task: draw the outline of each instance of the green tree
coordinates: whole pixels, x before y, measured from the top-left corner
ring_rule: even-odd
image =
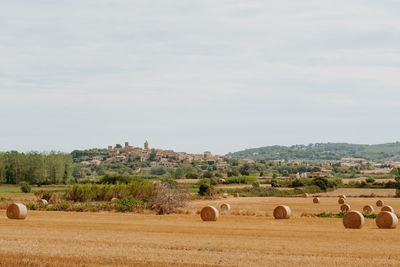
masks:
[[[149,161],[156,161],[156,157],[157,153],[155,149],[152,149],[149,157]]]

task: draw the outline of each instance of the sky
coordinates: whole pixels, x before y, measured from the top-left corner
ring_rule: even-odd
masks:
[[[398,141],[400,130],[400,2],[393,0],[374,1],[370,0],[336,1],[304,0],[300,1],[230,0],[165,0],[161,1],[111,0],[15,0],[2,2],[0,12],[0,151],[65,151],[107,146],[126,142],[141,147],[146,139],[152,147],[197,153],[208,151],[221,154],[260,146],[306,144],[320,142],[344,142],[364,144],[374,144]]]

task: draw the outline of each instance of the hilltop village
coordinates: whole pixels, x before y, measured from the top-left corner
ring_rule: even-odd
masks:
[[[300,178],[305,177],[334,177],[341,176],[350,178],[354,177],[374,175],[389,175],[393,168],[400,166],[400,162],[392,162],[378,163],[361,158],[347,157],[335,161],[315,162],[275,160],[269,160],[237,159],[225,156],[215,155],[208,151],[201,154],[194,154],[150,147],[149,143],[145,141],[142,147],[135,146],[126,141],[124,145],[118,144],[102,149],[74,150],[71,154],[75,164],[73,176],[77,178],[92,177],[110,172],[149,175],[163,175],[169,173],[176,178],[198,178],[210,176],[227,177],[241,175],[252,175],[262,177],[268,177],[272,176]]]
[[[150,162],[150,167],[157,166],[162,166],[168,168],[178,167],[183,164],[190,164],[195,161],[202,162],[206,161],[211,164],[216,164],[217,168],[224,168],[228,166],[224,156],[214,155],[210,152],[207,151],[202,154],[192,154],[184,152],[176,152],[172,150],[155,149],[157,148],[150,149],[148,141],[145,141],[143,148],[131,146],[127,141],[123,147],[117,144],[115,147],[109,145],[107,149],[109,153],[108,157],[101,156],[86,157],[85,160],[80,162],[83,165],[89,165],[93,164],[98,165],[103,161],[110,162],[133,162],[131,161]]]

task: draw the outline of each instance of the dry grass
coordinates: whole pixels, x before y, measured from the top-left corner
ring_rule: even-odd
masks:
[[[105,213],[90,213],[83,215],[79,213],[53,212],[30,212],[29,218],[24,221],[11,221],[0,217],[0,266],[158,266],[314,266],[398,266],[400,262],[397,245],[400,241],[400,230],[383,231],[378,229],[373,220],[367,220],[362,230],[345,230],[340,219],[302,218],[283,220],[276,220],[266,217],[222,216],[218,221],[211,224],[202,222],[198,215],[169,215],[165,216]],[[377,249],[381,253],[369,253]]]
[[[337,198],[322,198],[321,204],[315,205],[308,199],[300,198],[229,198],[233,214],[220,216],[217,222],[205,223],[195,211],[206,205],[220,206],[225,200],[195,201],[180,214],[159,216],[149,214],[113,213],[104,212],[94,213],[54,212],[30,211],[26,220],[8,220],[5,215],[5,210],[0,210],[0,266],[300,266],[400,266],[398,247],[400,240],[400,228],[389,230],[380,230],[373,219],[366,219],[362,229],[353,230],[343,228],[342,219],[312,217],[314,213],[329,212],[338,212]],[[281,203],[291,207],[292,215],[289,220],[274,220],[271,214],[274,208]],[[375,204],[377,199],[355,198],[348,197],[347,201],[353,209],[360,210],[367,204]],[[396,209],[400,209],[400,199],[385,199],[385,202]]]
[[[339,189],[330,192],[314,194],[314,195],[336,197],[342,194],[347,196],[345,197],[367,196],[371,195],[388,197],[389,196],[395,196],[396,192],[396,189],[385,189],[365,188],[337,188]]]

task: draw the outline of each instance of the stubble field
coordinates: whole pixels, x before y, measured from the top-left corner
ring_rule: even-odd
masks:
[[[344,229],[341,219],[309,217],[316,213],[324,212],[338,212],[340,208],[335,197],[321,197],[321,204],[313,204],[311,198],[233,198],[211,201],[193,201],[188,207],[188,214],[180,214],[160,216],[150,214],[90,213],[30,211],[26,220],[8,220],[5,215],[5,210],[0,210],[0,266],[165,266],[365,266],[400,266],[400,257],[398,251],[400,240],[400,229],[382,230],[377,228],[373,219],[367,219],[363,228],[359,230]],[[224,202],[230,203],[232,207],[232,215],[222,215],[217,222],[202,222],[196,212],[204,205],[211,204],[217,207]],[[278,204],[286,204],[291,207],[293,216],[288,220],[276,220],[272,218],[272,210]],[[373,204],[378,199],[366,198],[350,198],[346,201],[354,208],[360,210],[365,204]],[[400,199],[387,198],[383,200],[398,212],[400,208]]]

